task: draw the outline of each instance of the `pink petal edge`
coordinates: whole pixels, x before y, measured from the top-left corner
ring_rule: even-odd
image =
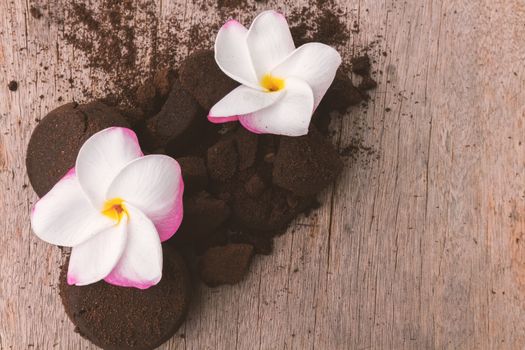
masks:
[[[237,116],[223,117],[218,117],[210,115],[208,115],[208,119],[211,123],[218,124],[237,121],[239,120],[239,117]]]
[[[115,286],[122,287],[131,287],[143,290],[147,289],[158,284],[162,278],[162,275],[157,281],[141,282],[133,281],[128,279],[119,277],[113,274],[113,272],[112,271],[104,280],[105,282]]]
[[[77,285],[75,284],[79,281],[77,281],[76,277],[73,277],[75,276],[69,274],[69,273],[68,271],[67,278],[67,284],[70,285]]]
[[[221,29],[226,29],[233,26],[242,26],[242,24],[236,20],[234,19],[230,19],[223,25]]]
[[[281,13],[276,11],[272,11],[273,13],[274,14],[281,19],[285,20],[286,22],[286,17]]]
[[[264,134],[265,132],[261,130],[259,130],[250,125],[249,120],[250,115],[245,115],[244,118],[239,118],[239,121],[244,128],[251,132],[255,134]]]
[[[163,242],[169,239],[177,232],[180,227],[183,217],[183,201],[184,183],[181,175],[179,187],[178,197],[171,211],[169,216],[163,221],[155,225],[161,242]],[[164,229],[164,227],[168,227]]]

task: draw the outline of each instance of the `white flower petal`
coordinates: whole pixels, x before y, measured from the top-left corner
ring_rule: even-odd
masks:
[[[160,280],[162,276],[163,257],[161,243],[157,232],[153,223],[138,209],[127,203],[123,203],[128,214],[127,238],[126,245],[123,253],[119,261],[111,273],[105,279],[105,281],[114,285],[128,287],[133,287],[141,289],[145,289],[157,284]]]
[[[246,40],[246,36],[248,31],[242,24],[234,20],[230,20],[220,29],[215,42],[215,60],[222,71],[231,78],[244,85],[250,86],[256,89],[260,89],[251,60]]]
[[[209,113],[209,118],[229,117],[249,114],[265,108],[271,105],[277,101],[283,96],[284,92],[283,90],[275,92],[264,92],[241,85],[235,89],[213,106]]]
[[[292,36],[285,17],[281,14],[271,10],[260,13],[253,22],[247,34],[246,41],[250,52],[251,60],[257,76],[259,82],[264,75],[270,72],[274,67],[285,59],[295,48]]]
[[[83,192],[73,168],[49,191],[49,192],[36,203],[31,214],[31,225],[34,232],[39,238],[51,244],[69,247],[77,245],[92,237],[99,232],[113,225],[113,221],[104,216],[93,207]]]
[[[101,209],[105,201],[105,196],[108,186],[114,178],[124,166],[134,159],[143,156],[135,133],[130,129],[118,127],[112,127],[101,131],[95,134],[87,140],[81,148],[78,155],[76,163],[76,170],[79,181],[84,191],[95,207]]]
[[[301,79],[308,83],[312,89],[314,94],[314,110],[318,106],[321,100],[332,83],[335,77],[337,70],[341,63],[341,56],[336,50],[327,45],[319,43],[307,43],[296,50],[271,72],[272,75],[279,76],[286,78],[293,77]]]
[[[293,78],[286,79],[286,94],[277,102],[269,107],[249,115],[239,117],[240,123],[246,128],[254,133],[271,134],[293,136],[301,136],[307,134],[313,111],[314,100],[312,91],[307,83],[299,79]]]
[[[68,284],[81,286],[91,284],[100,281],[110,274],[119,261],[125,248],[127,235],[126,230],[128,217],[124,214],[119,224],[102,231],[80,245],[73,247],[69,262],[67,278]]]
[[[148,155],[131,162],[122,169],[108,188],[107,198],[120,198],[137,208],[147,216],[155,225],[162,241],[169,239],[178,229],[182,220],[183,213],[182,200],[184,186],[179,165],[173,158],[163,155]]]

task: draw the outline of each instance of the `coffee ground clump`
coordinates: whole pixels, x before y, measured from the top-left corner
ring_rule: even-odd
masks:
[[[38,19],[39,19],[43,17],[43,15],[40,9],[32,5],[30,8],[30,13],[33,18]]]
[[[75,325],[78,333],[104,349],[153,349],[170,339],[185,319],[190,304],[191,288],[189,274],[185,263],[180,254],[166,246],[163,250],[164,259],[163,268],[163,276],[159,283],[145,290],[115,286],[103,281],[85,286],[72,286],[67,283],[67,261],[62,267],[59,284],[60,294],[66,313]]]
[[[214,54],[212,50],[199,50],[188,57],[182,64],[180,70],[180,78],[182,86],[193,95],[193,96],[206,111],[210,110],[213,106],[217,102],[239,85],[239,84],[224,74],[215,62]]]
[[[357,74],[364,76],[370,75],[369,74],[371,65],[369,57],[366,53],[365,55],[354,57],[351,60],[352,71]]]
[[[332,115],[344,113],[350,107],[365,103],[369,97],[365,91],[375,86],[369,68],[359,68],[365,61],[357,61],[352,65],[343,65],[314,116],[310,135],[296,138],[272,135],[257,135],[249,132],[235,122],[216,125],[207,120],[207,113],[213,105],[238,85],[217,68],[210,46],[223,18],[208,26],[197,25],[187,28],[174,19],[167,19],[173,31],[185,33],[186,42],[177,35],[160,31],[156,12],[130,1],[103,0],[98,10],[79,3],[68,5],[66,21],[70,29],[65,40],[86,55],[89,67],[102,71],[108,76],[107,103],[119,108],[110,110],[119,116],[109,124],[131,126],[138,135],[145,153],[163,153],[179,159],[185,184],[183,223],[175,236],[165,244],[165,272],[160,284],[182,278],[169,269],[170,246],[182,250],[189,264],[197,266],[196,274],[209,286],[238,283],[244,278],[254,254],[271,254],[274,237],[285,232],[289,224],[301,213],[307,214],[320,205],[315,197],[332,184],[342,170],[343,164],[338,153],[327,137]],[[332,1],[319,0],[308,7],[293,9],[288,17],[296,45],[311,41],[337,45],[346,43],[350,36],[345,16]],[[66,105],[60,114],[70,114],[81,120],[80,134],[70,122],[59,122],[61,128],[72,131],[66,140],[65,163],[52,165],[58,169],[41,184],[30,180],[37,193],[44,194],[73,163],[80,146],[66,144],[77,137],[81,146],[92,130],[90,114],[74,111],[80,107]],[[204,1],[200,10],[223,8],[243,9],[249,6],[245,0]],[[45,120],[41,122],[42,128],[31,137],[37,139],[55,134],[56,125]],[[57,156],[55,150],[40,145],[41,166]],[[86,287],[66,287],[61,285],[63,301],[78,297],[77,290]],[[141,343],[125,330],[129,325],[122,324],[118,329],[127,345]],[[107,337],[102,329],[94,328],[90,334],[80,327],[80,331],[95,342],[102,337]],[[106,311],[89,310],[80,312],[98,323]],[[114,293],[101,282],[95,285],[101,296]],[[360,74],[363,78],[357,88],[352,81],[352,73]],[[138,11],[146,18],[144,23],[131,21]],[[145,51],[150,60],[145,64],[138,59]],[[119,312],[109,315],[116,320],[126,317]],[[28,159],[30,178],[36,178],[36,170],[30,170]],[[162,46],[161,42],[167,38],[170,45]],[[136,38],[148,38],[146,45]],[[172,322],[172,334],[178,325]],[[37,153],[34,148],[28,155]],[[39,157],[32,155],[33,162]]]
[[[97,132],[112,126],[129,127],[126,121],[118,111],[100,102],[93,102],[83,105],[79,105],[75,103],[66,104],[52,111],[41,120],[33,132],[29,141],[26,158],[26,168],[31,185],[39,197],[43,196],[74,166],[78,152],[85,141],[91,136]]]
[[[19,85],[18,82],[13,80],[14,81],[10,81],[8,85],[9,90],[13,92],[17,91]]]
[[[247,272],[253,255],[253,246],[246,244],[227,244],[229,245],[211,248],[200,258],[199,265],[199,271],[201,278],[208,286],[213,287],[225,284],[234,284],[239,283]]]

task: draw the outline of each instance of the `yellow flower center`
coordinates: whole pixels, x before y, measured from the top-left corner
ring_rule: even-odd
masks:
[[[274,92],[282,90],[285,86],[285,80],[278,77],[273,76],[270,74],[265,74],[262,78],[260,82],[261,86],[268,92]]]
[[[105,202],[102,210],[102,214],[117,222],[118,224],[122,218],[124,214],[128,215],[128,213],[123,202],[123,199],[119,198],[115,198],[108,200]]]

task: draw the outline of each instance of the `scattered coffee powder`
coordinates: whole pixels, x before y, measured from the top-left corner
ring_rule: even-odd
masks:
[[[247,1],[248,0],[217,0],[217,4],[219,8],[225,8],[223,7],[230,8],[240,8],[246,5]]]

